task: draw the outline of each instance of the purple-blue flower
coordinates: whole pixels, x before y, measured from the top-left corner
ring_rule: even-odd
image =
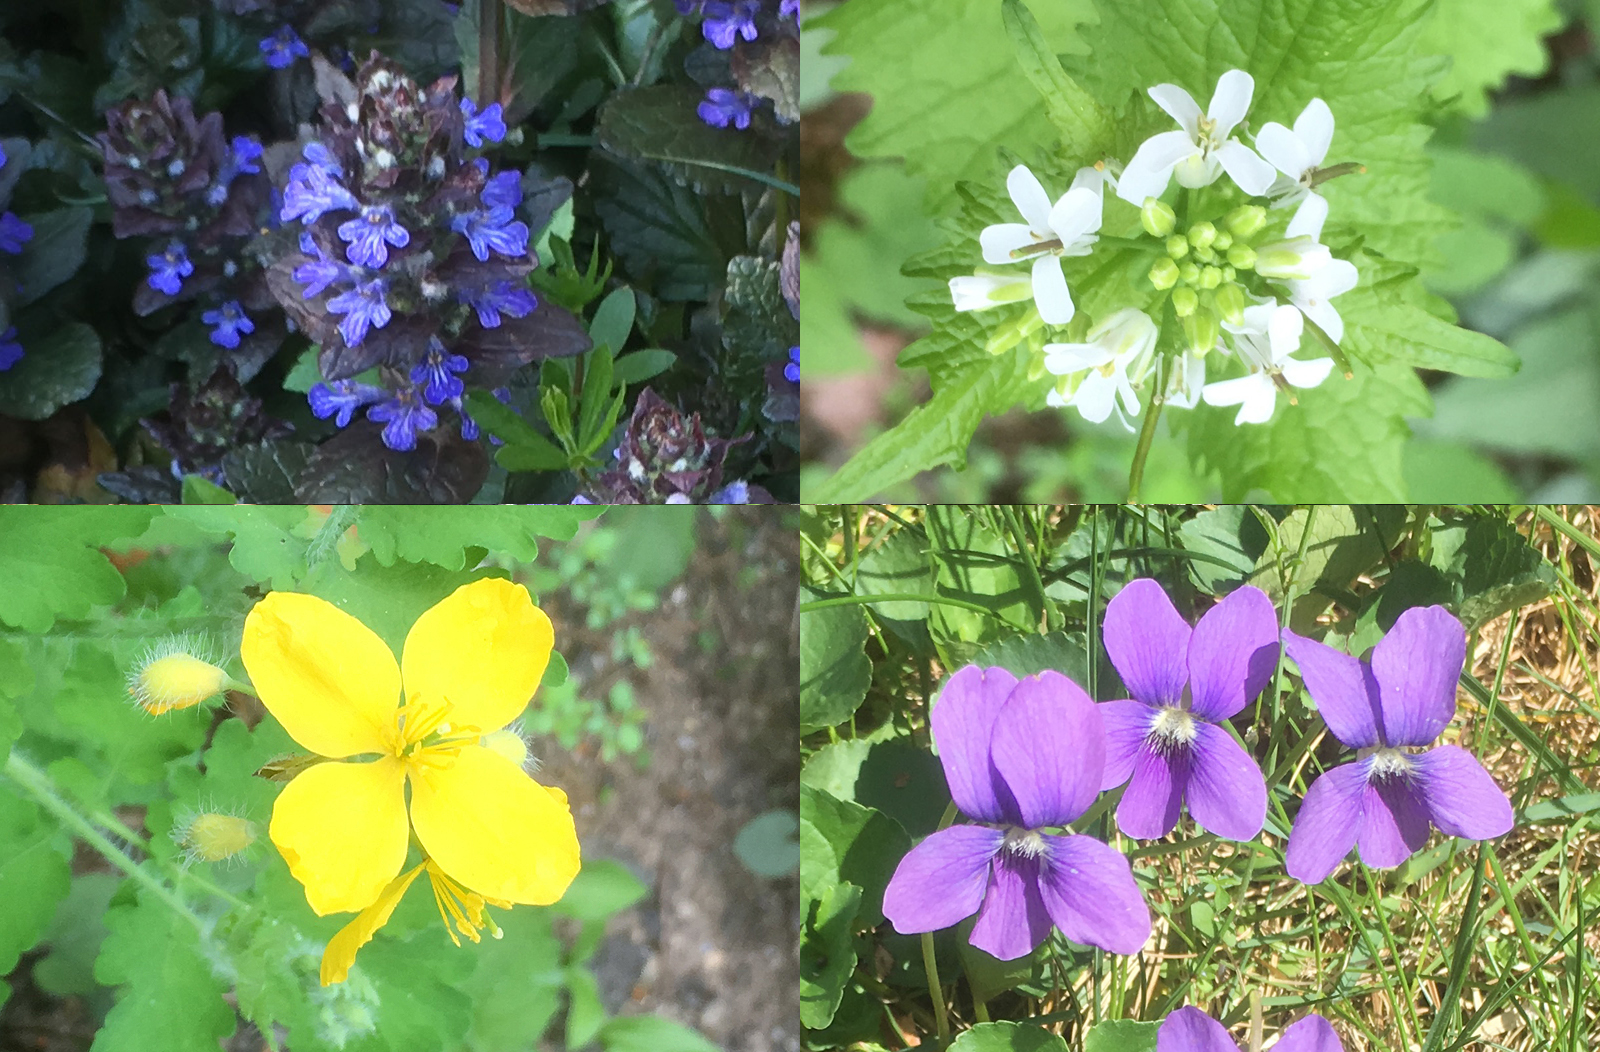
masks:
[[[239,347],[242,336],[251,333],[255,330],[255,326],[237,300],[224,302],[219,308],[202,314],[202,320],[205,324],[215,326],[209,337],[211,342],[224,348],[235,349]]]
[[[534,293],[524,285],[503,279],[486,288],[461,290],[458,294],[461,300],[474,308],[480,323],[484,328],[496,328],[502,324],[502,313],[517,318],[524,317],[537,308],[538,300]]]
[[[295,280],[305,286],[303,298],[310,299],[324,291],[330,284],[347,276],[350,270],[346,265],[329,257],[322,249],[309,232],[303,231],[300,236],[299,246],[302,252],[313,259],[295,268],[292,275]]]
[[[17,329],[13,326],[7,328],[0,336],[0,371],[5,371],[11,368],[23,357],[24,353],[22,346],[16,341]]]
[[[297,164],[290,170],[290,178],[285,190],[280,220],[286,223],[300,217],[305,225],[309,225],[319,219],[324,212],[345,209],[356,211],[360,206],[356,198],[336,181],[335,177],[325,168],[316,164]]]
[[[884,894],[883,912],[901,934],[921,933],[949,927],[978,912],[971,944],[1004,961],[1025,956],[1044,941],[1053,924],[1073,941],[1128,955],[1139,950],[1151,934],[1149,914],[1126,857],[1090,836],[1044,834],[1041,829],[1066,825],[1086,811],[1099,793],[1105,746],[1099,710],[1079,686],[1052,670],[1020,681],[1005,669],[966,666],[948,680],[931,712],[930,725],[951,794],[959,810],[977,824],[957,825],[931,834],[902,858]]]
[[[749,504],[749,487],[746,481],[735,481],[712,493],[707,500],[707,504]]]
[[[392,315],[385,298],[385,284],[380,278],[364,283],[357,281],[350,289],[327,301],[327,308],[331,313],[346,314],[345,319],[339,323],[338,329],[349,347],[356,347],[363,341],[370,327],[382,328],[388,323]]]
[[[1128,583],[1108,604],[1103,625],[1104,645],[1132,698],[1100,704],[1108,737],[1103,789],[1129,782],[1117,810],[1118,823],[1126,834],[1143,840],[1163,837],[1175,827],[1185,802],[1196,823],[1217,836],[1239,841],[1252,840],[1262,829],[1267,801],[1264,779],[1257,764],[1222,725],[1264,689],[1278,661],[1278,622],[1270,599],[1255,587],[1241,587],[1209,611],[1192,630],[1155,580],[1141,579]]]
[[[756,101],[755,97],[747,93],[719,87],[708,88],[705,99],[698,104],[697,112],[701,120],[711,126],[726,128],[731,124],[738,129],[744,129],[749,126],[752,110]]]
[[[262,145],[251,137],[237,136],[232,139],[229,153],[219,168],[212,184],[207,193],[208,203],[219,207],[226,202],[232,181],[241,173],[257,174],[262,170],[256,162],[264,153]]]
[[[1157,1034],[1157,1052],[1240,1052],[1240,1047],[1220,1023],[1201,1010],[1191,1006],[1176,1010],[1164,1020]],[[1342,1044],[1331,1024],[1320,1015],[1310,1014],[1286,1028],[1272,1048],[1274,1052],[1344,1052]]]
[[[328,148],[319,141],[309,141],[302,147],[302,154],[305,159],[331,176],[337,179],[344,177],[344,171],[342,166]]]
[[[283,69],[291,65],[299,58],[308,57],[310,53],[308,48],[291,26],[286,24],[272,35],[260,41],[259,48],[267,65],[276,69]]]
[[[343,428],[349,424],[354,413],[357,409],[384,398],[387,393],[383,388],[346,379],[327,384],[317,383],[308,391],[308,400],[313,414],[320,420],[335,416],[336,427]]]
[[[1286,848],[1285,869],[1305,884],[1321,883],[1356,844],[1366,865],[1382,868],[1397,866],[1427,842],[1431,824],[1450,836],[1482,841],[1510,831],[1515,817],[1504,793],[1472,754],[1452,744],[1414,752],[1433,743],[1454,716],[1457,682],[1466,658],[1465,632],[1460,622],[1441,606],[1406,609],[1365,661],[1287,631],[1283,641],[1331,734],[1358,752],[1357,760],[1322,773],[1306,793]]]
[[[463,97],[460,102],[460,109],[465,118],[464,129],[464,138],[469,145],[475,148],[481,148],[485,140],[497,143],[503,140],[507,132],[507,128],[503,120],[501,103],[495,101],[480,112],[471,98]]]
[[[469,362],[464,356],[451,353],[437,337],[431,337],[429,348],[424,357],[412,370],[410,376],[412,383],[421,387],[423,399],[428,405],[438,406],[452,399],[457,399],[464,393],[464,382],[456,374],[466,372]]]
[[[800,347],[796,346],[790,348],[789,355],[790,361],[785,364],[783,372],[784,378],[791,383],[800,383]]]
[[[478,210],[456,216],[452,222],[452,229],[466,238],[473,253],[479,261],[487,262],[491,249],[507,257],[516,258],[526,254],[529,231],[525,223],[514,219],[513,209],[506,207],[495,207],[485,210]]]
[[[15,255],[21,253],[25,244],[33,238],[34,230],[31,225],[10,211],[6,211],[0,218],[0,251]]]
[[[780,17],[786,17],[795,19],[798,23],[800,12],[800,0],[781,0],[779,12]]]
[[[338,227],[338,236],[348,243],[347,258],[353,263],[374,269],[381,269],[388,261],[388,245],[404,249],[409,243],[409,233],[395,219],[392,209],[387,204],[365,206],[356,218],[345,222]]]
[[[480,198],[485,207],[491,209],[499,208],[514,209],[521,204],[523,197],[520,173],[514,170],[504,170],[489,179],[480,194]]]
[[[410,451],[416,447],[416,432],[431,430],[437,423],[437,415],[433,409],[420,402],[415,388],[405,388],[395,394],[390,400],[373,405],[367,411],[368,420],[385,423],[382,433],[382,440],[390,448],[397,451]]]
[[[181,289],[184,278],[193,274],[194,266],[187,256],[185,247],[181,242],[172,241],[162,253],[147,257],[147,263],[151,270],[148,280],[150,287],[169,296],[176,296]]]
[[[699,14],[705,0],[673,0],[677,11],[681,16],[688,17]]]
[[[732,48],[738,36],[749,42],[757,39],[757,29],[754,19],[760,8],[759,0],[706,0],[703,7],[704,19],[702,26],[703,37],[717,48],[724,50]]]

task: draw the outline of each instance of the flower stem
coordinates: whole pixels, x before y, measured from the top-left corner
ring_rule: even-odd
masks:
[[[1165,376],[1158,370],[1157,392],[1153,395],[1142,425],[1129,477],[1129,503],[1137,503],[1146,460],[1154,436],[1157,419],[1164,404]]]
[[[947,1007],[944,1001],[935,955],[932,931],[921,934],[921,948],[937,1029],[939,1044],[942,1049],[949,1042],[949,1025]],[[953,800],[947,807],[938,826],[939,831],[951,826],[957,813],[956,805]]]

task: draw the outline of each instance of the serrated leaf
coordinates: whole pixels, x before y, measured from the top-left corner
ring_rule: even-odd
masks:
[[[23,340],[24,355],[18,363],[0,374],[0,413],[28,420],[43,420],[61,407],[88,397],[100,379],[102,366],[101,342],[95,330],[83,323],[72,322],[36,339],[30,338]]]
[[[467,504],[482,487],[488,472],[488,457],[480,443],[462,440],[454,429],[440,428],[418,435],[416,449],[404,452],[389,449],[381,440],[379,426],[364,420],[345,429],[317,449],[296,482],[296,498],[309,503],[360,504]]]
[[[135,904],[115,907],[105,915],[108,934],[95,965],[95,976],[103,985],[124,987],[118,1000],[95,1037],[91,1052],[111,1052],[131,1048],[160,1048],[176,1052],[215,1052],[219,1040],[234,1033],[235,1011],[222,999],[228,988],[213,972],[201,953],[197,931],[189,919],[160,901],[142,900]]]
[[[1544,72],[1550,59],[1543,38],[1559,29],[1565,19],[1552,0],[1438,0],[1419,42],[1423,52],[1450,56],[1452,62],[1448,71],[1432,90],[1434,95],[1469,116],[1480,117],[1489,110],[1488,91],[1498,87],[1513,73],[1536,77]]]
[[[98,548],[144,532],[155,513],[152,509],[124,507],[74,508],[13,507],[0,509],[0,534],[7,542],[0,550],[0,579],[6,583],[0,590],[0,621],[33,633],[47,632],[58,617],[82,618],[95,606],[116,602],[126,591],[123,577]]]
[[[694,86],[663,84],[616,91],[600,107],[596,135],[601,146],[620,157],[662,165],[680,183],[706,192],[731,193],[760,188],[768,182],[764,177],[780,154],[777,143],[761,135],[711,126],[699,118],[696,109],[704,94]]]
[[[603,509],[596,507],[553,505],[457,508],[413,507],[365,507],[357,521],[359,533],[380,565],[391,566],[398,560],[433,563],[451,570],[472,569],[465,563],[465,549],[476,547],[505,555],[514,562],[527,563],[537,558],[539,537],[570,541],[582,523],[596,517]]]
[[[296,532],[306,519],[304,508],[289,507],[213,508],[184,506],[168,509],[168,513],[212,534],[233,539],[228,559],[233,567],[253,580],[268,584],[275,589],[291,589],[307,572],[307,550],[310,542]]]
[[[295,442],[269,442],[232,449],[222,457],[222,466],[228,485],[239,497],[242,502],[257,504],[286,504],[294,502],[293,481],[304,469],[315,448],[311,443]]]
[[[802,729],[830,726],[848,720],[863,701],[871,682],[872,669],[864,651],[868,633],[866,618],[858,604],[803,611],[800,616],[800,721]],[[806,587],[802,592],[802,602],[832,597]]]
[[[737,249],[725,248],[723,233],[733,242],[732,232],[713,228],[713,212],[725,213],[736,207],[732,201],[709,199],[648,168],[619,162],[605,163],[603,158],[594,167],[596,193],[595,210],[611,240],[611,246],[638,284],[654,288],[661,300],[708,300],[713,283],[720,283],[727,261]],[[742,230],[736,240],[742,248]]]
[[[777,261],[743,255],[734,257],[728,264],[723,304],[723,345],[732,353],[753,358],[774,357],[790,346],[796,345],[800,338],[799,329],[782,296],[779,278],[780,265]]]
[[[1111,113],[1066,73],[1029,8],[1020,0],[1003,0],[1002,19],[1024,73],[1044,100],[1046,111],[1060,135],[1066,152],[1086,159],[1111,148]]]

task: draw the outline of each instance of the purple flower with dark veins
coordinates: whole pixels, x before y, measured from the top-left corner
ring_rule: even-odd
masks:
[[[475,309],[480,323],[484,328],[496,328],[502,324],[502,313],[515,318],[523,318],[538,307],[537,296],[525,286],[505,279],[485,288],[461,290],[458,294],[461,300]]]
[[[415,388],[405,388],[395,394],[390,400],[373,405],[367,411],[368,420],[385,423],[381,438],[390,449],[403,452],[415,449],[417,432],[431,430],[437,423],[437,415],[433,409],[420,402]]]
[[[16,338],[18,330],[12,325],[0,334],[0,371],[6,371],[13,367],[24,356],[24,350]]]
[[[1108,738],[1103,790],[1129,782],[1117,810],[1118,823],[1126,834],[1143,840],[1163,837],[1175,827],[1185,801],[1196,823],[1217,836],[1238,841],[1252,840],[1263,827],[1267,798],[1264,779],[1257,764],[1222,725],[1264,689],[1278,661],[1278,622],[1270,599],[1256,587],[1240,587],[1203,616],[1192,631],[1155,580],[1141,579],[1128,583],[1108,604],[1103,625],[1104,646],[1133,699],[1101,703]]]
[[[338,327],[348,346],[356,347],[365,339],[370,327],[383,328],[390,320],[392,315],[385,299],[385,284],[380,278],[364,283],[357,281],[352,288],[328,300],[326,305],[329,312],[347,315]]]
[[[344,171],[342,166],[327,147],[319,141],[310,141],[303,146],[302,154],[305,159],[336,179],[344,177]]]
[[[429,348],[424,357],[412,370],[410,377],[413,384],[421,386],[423,399],[427,404],[435,406],[460,397],[464,392],[464,384],[461,378],[454,374],[466,372],[469,364],[465,357],[451,353],[436,336],[430,338]]]
[[[298,58],[309,57],[310,51],[291,26],[286,24],[272,35],[260,41],[259,48],[267,65],[276,69],[289,68]]]
[[[1125,855],[1088,836],[1047,834],[1042,829],[1063,826],[1085,813],[1099,793],[1105,746],[1100,711],[1079,686],[1052,670],[1020,681],[1004,669],[967,666],[950,677],[930,713],[931,729],[954,803],[975,823],[938,830],[917,845],[900,862],[883,896],[883,912],[899,933],[912,934],[948,928],[977,912],[970,943],[1003,961],[1022,957],[1041,945],[1054,925],[1073,941],[1127,955],[1139,951],[1151,933],[1149,913]]]
[[[460,421],[460,435],[464,441],[476,441],[480,434],[480,428],[477,422],[468,414],[461,397],[450,398],[450,403],[457,413]]]
[[[502,108],[500,102],[494,102],[480,111],[471,98],[463,97],[460,102],[460,109],[465,118],[463,137],[470,147],[481,148],[486,140],[497,143],[503,140],[508,130],[502,116]]]
[[[349,269],[346,265],[328,257],[309,232],[303,231],[300,236],[299,246],[302,252],[314,259],[295,268],[292,275],[294,280],[304,285],[303,298],[310,299],[321,293],[332,283],[347,277]]]
[[[290,170],[290,178],[284,192],[284,202],[280,217],[281,221],[288,222],[299,217],[306,226],[312,224],[325,212],[337,210],[358,210],[360,206],[356,198],[336,181],[335,177],[326,169],[317,164],[297,164]]]
[[[237,300],[224,302],[217,310],[209,311],[202,314],[202,320],[205,324],[215,326],[209,337],[211,342],[219,346],[230,349],[237,349],[241,342],[242,334],[249,334],[255,330],[255,326]]]
[[[184,278],[194,274],[194,264],[188,259],[185,247],[181,242],[172,241],[162,253],[147,257],[147,263],[151,270],[147,280],[151,288],[173,297],[180,292]]]
[[[34,230],[31,225],[10,211],[6,211],[0,217],[0,250],[13,255],[21,253],[25,244],[34,237]]]
[[[1179,1009],[1170,1014],[1160,1026],[1157,1036],[1157,1052],[1240,1052],[1240,1047],[1221,1024],[1200,1009],[1191,1006]],[[1286,1028],[1272,1048],[1273,1052],[1343,1052],[1343,1046],[1331,1024],[1320,1015],[1310,1014]]]
[[[705,99],[697,105],[697,113],[701,120],[711,126],[725,128],[732,124],[737,130],[749,127],[753,107],[756,101],[755,97],[747,93],[719,87],[708,88]]]
[[[347,258],[353,263],[374,269],[381,269],[388,261],[388,245],[404,249],[409,243],[409,233],[395,219],[392,209],[387,204],[365,206],[357,218],[347,221],[338,227],[338,236],[348,243]]]
[[[1307,884],[1321,883],[1356,844],[1366,865],[1381,868],[1397,866],[1427,843],[1431,824],[1447,835],[1481,841],[1509,832],[1515,819],[1507,797],[1472,754],[1452,744],[1428,749],[1454,716],[1458,681],[1466,656],[1465,632],[1460,622],[1441,606],[1411,608],[1402,613],[1366,661],[1288,631],[1284,635],[1285,651],[1294,661],[1331,734],[1358,753],[1356,761],[1325,771],[1307,791],[1289,838],[1284,865],[1290,875]]]
[[[346,379],[327,384],[323,383],[314,384],[308,393],[308,400],[313,413],[319,420],[334,416],[336,426],[342,428],[349,425],[355,410],[384,398],[387,393],[383,388]]]
[[[514,219],[513,209],[506,207],[495,207],[485,210],[479,210],[455,216],[450,228],[466,238],[473,253],[480,262],[487,262],[491,249],[512,259],[526,255],[529,230],[525,223]]]
[[[705,17],[702,26],[703,37],[721,51],[733,47],[737,37],[753,42],[757,37],[757,29],[754,19],[760,8],[759,0],[706,0],[703,8]]]
[[[489,179],[480,194],[480,198],[485,207],[491,209],[501,208],[514,209],[521,204],[523,197],[520,172],[505,169]]]

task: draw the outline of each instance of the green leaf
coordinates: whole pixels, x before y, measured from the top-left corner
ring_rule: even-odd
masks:
[[[800,721],[802,730],[833,725],[847,721],[861,704],[871,683],[872,669],[864,650],[868,635],[866,618],[859,605],[843,605],[816,610],[803,611],[800,616]],[[833,596],[805,587],[802,591],[802,602]]]
[[[638,351],[623,356],[614,363],[614,382],[624,386],[641,383],[665,372],[675,364],[677,357],[674,352],[657,348]]]
[[[1549,800],[1542,800],[1526,807],[1521,814],[1521,820],[1526,822],[1557,820],[1569,821],[1573,817],[1594,812],[1600,809],[1600,792],[1573,794]]]
[[[566,970],[566,974],[569,999],[566,1026],[566,1047],[576,1049],[588,1045],[599,1033],[606,1019],[606,1013],[594,974],[581,965],[573,965]]]
[[[849,739],[824,745],[807,759],[801,772],[801,785],[818,788],[841,800],[854,800],[855,789],[860,770],[872,747],[872,741],[865,739]]]
[[[636,309],[636,300],[632,288],[622,287],[611,292],[599,305],[589,326],[589,335],[597,348],[603,345],[609,348],[613,355],[620,353],[633,329]]]
[[[697,193],[649,167],[615,161],[608,163],[602,153],[592,169],[596,211],[614,250],[630,273],[642,282],[653,284],[659,298],[666,301],[707,300],[714,285],[720,282],[728,259],[743,247],[743,219],[730,223],[737,206],[734,200]]]
[[[701,89],[688,85],[662,84],[616,91],[601,105],[595,134],[603,148],[625,159],[658,163],[680,183],[708,193],[736,193],[772,184],[768,174],[779,154],[778,142],[770,137],[711,126],[700,119],[695,109],[704,96]]]
[[[930,632],[949,662],[956,655],[948,649],[954,644],[986,644],[1017,629],[1028,630],[1038,619],[1030,610],[1010,543],[987,524],[987,517],[974,514],[972,509],[956,505],[932,505],[926,514],[935,569],[935,581],[942,595],[986,608],[988,613],[945,604],[933,605],[929,620]]]
[[[123,987],[120,997],[94,1040],[92,1052],[112,1052],[132,1048],[160,1048],[177,1052],[216,1052],[219,1040],[233,1034],[236,1014],[223,999],[229,988],[212,971],[201,950],[196,929],[190,920],[159,901],[141,900],[135,904],[115,906],[104,917],[108,933],[95,966],[95,976],[102,984]]]
[[[300,507],[259,507],[213,508],[194,506],[169,507],[168,513],[212,534],[233,538],[228,560],[235,569],[256,581],[270,584],[274,589],[291,589],[307,572],[308,539],[295,534],[306,520],[306,511]]]
[[[1085,1036],[1084,1052],[1155,1052],[1160,1024],[1155,1022],[1139,1022],[1127,1020],[1112,1020],[1099,1023],[1089,1029]]]
[[[882,904],[883,893],[898,864],[912,846],[910,838],[899,824],[877,810],[835,798],[821,789],[801,785],[801,814],[831,845],[838,869],[837,879],[861,886],[862,894],[855,920],[859,927],[873,927],[883,921]]]
[[[44,337],[23,339],[24,356],[10,369],[0,373],[0,412],[27,420],[43,420],[61,407],[88,397],[100,379],[102,367],[101,342],[96,332],[86,324],[75,322],[61,326]]]
[[[380,565],[389,566],[398,560],[429,562],[451,570],[470,569],[465,555],[468,548],[481,548],[502,554],[513,562],[532,563],[538,555],[538,538],[571,540],[582,523],[596,517],[604,509],[560,505],[492,507],[367,506],[361,509],[357,531]]]
[[[1111,147],[1111,113],[1079,85],[1064,69],[1030,10],[1021,0],[1003,0],[1002,20],[1016,50],[1018,61],[1024,73],[1043,97],[1047,113],[1059,132],[1066,153],[1082,158],[1091,158]]]
[[[37,634],[48,631],[57,617],[82,618],[95,606],[116,602],[125,592],[124,579],[98,548],[144,532],[155,513],[153,509],[126,507],[67,508],[15,507],[0,509],[0,533],[7,541],[0,553],[0,579],[6,583],[0,590],[0,621]]]
[[[505,935],[501,940],[485,940],[479,945],[473,974],[459,987],[472,998],[472,1019],[468,1045],[477,1052],[512,1052],[535,1047],[560,1006],[560,993],[567,981],[561,964],[562,944],[553,931],[551,916],[546,910],[520,908],[496,915]]]
[[[1346,589],[1356,577],[1379,564],[1398,538],[1405,521],[1404,509],[1382,505],[1355,507],[1339,504],[1295,509],[1278,524],[1278,541],[1281,552],[1269,548],[1262,554],[1248,583],[1263,590],[1276,603],[1285,598],[1285,575],[1294,591],[1301,594],[1318,584],[1334,589]],[[1304,545],[1304,559],[1296,566],[1294,562]],[[1306,537],[1308,521],[1310,536]]]
[[[183,480],[181,493],[183,505],[233,505],[237,503],[236,496],[227,490],[198,475],[186,475]]]
[[[69,839],[28,800],[0,785],[0,843],[6,846],[0,857],[0,900],[7,904],[0,912],[0,974],[8,974],[15,968],[20,954],[34,947],[51,923],[59,902],[68,895],[71,884]]]
[[[305,442],[273,441],[233,448],[223,455],[222,465],[228,485],[238,495],[240,502],[255,504],[287,504],[295,502],[294,481],[305,468],[316,446]]]
[[[733,847],[736,855],[745,866],[758,876],[777,878],[793,873],[799,867],[798,821],[794,812],[785,808],[762,813],[745,824],[736,835]]]
[[[1480,117],[1489,110],[1488,91],[1498,87],[1513,73],[1536,78],[1544,73],[1549,57],[1543,38],[1562,27],[1564,16],[1552,0],[1438,0],[1423,31],[1420,46],[1423,52],[1447,55],[1452,59],[1450,70],[1432,89],[1434,95],[1469,116]]]
[[[1399,292],[1386,287],[1363,295],[1359,289],[1339,301],[1339,309],[1347,327],[1342,346],[1346,352],[1370,363],[1394,360],[1417,367],[1477,377],[1504,378],[1515,374],[1520,364],[1515,354],[1499,341],[1487,335],[1459,327],[1403,300]]]
[[[1066,1042],[1059,1036],[1035,1024],[1001,1022],[978,1024],[960,1035],[950,1047],[950,1052],[1066,1052]]]
[[[1569,134],[1569,129],[1595,126],[1600,120],[1600,86],[1590,84],[1508,99],[1498,104],[1486,118],[1472,128],[1469,144],[1484,152],[1501,155],[1541,175],[1565,183],[1591,202],[1600,199],[1600,137]]]
[[[600,1039],[607,1052],[722,1052],[697,1032],[659,1016],[626,1016],[610,1019],[600,1032]]]
[[[567,469],[569,459],[566,453],[509,407],[501,403],[486,391],[476,390],[468,394],[468,410],[486,430],[506,443],[496,454],[496,462],[509,471],[546,471]]]
[[[33,966],[33,979],[43,989],[58,996],[86,996],[97,992],[93,971],[94,961],[107,934],[103,915],[122,880],[108,873],[86,873],[72,879],[69,893],[56,910],[54,920],[42,941],[49,946],[49,953]],[[6,963],[0,954],[0,964]]]
[[[1220,594],[1244,582],[1254,570],[1270,539],[1251,508],[1238,504],[1227,504],[1201,512],[1178,529],[1184,548],[1190,552],[1212,556],[1224,561],[1225,565],[1201,559],[1189,560],[1190,571],[1200,586],[1212,594]]]
[[[1464,445],[1455,443],[1415,440],[1407,444],[1404,453],[1404,475],[1411,499],[1421,503],[1453,503],[1459,501],[1470,503],[1516,503],[1523,500],[1523,494],[1496,462]]]
[[[801,936],[800,1013],[802,1025],[811,1029],[822,1029],[829,1025],[839,1007],[846,984],[858,961],[852,934],[853,921],[861,902],[862,888],[846,882],[830,887],[817,899],[807,904]]]
[[[649,889],[622,864],[609,860],[587,861],[561,899],[550,908],[556,913],[584,921],[603,921],[635,904],[647,895]]]
[[[34,226],[34,237],[25,245],[17,265],[16,276],[19,286],[18,302],[22,304],[32,303],[71,277],[83,263],[87,253],[87,233],[93,217],[93,211],[86,207],[72,207],[25,217]]]
[[[1465,539],[1451,566],[1451,572],[1461,579],[1463,598],[1456,611],[1469,628],[1474,628],[1517,607],[1537,602],[1550,593],[1557,584],[1556,574],[1539,553],[1511,523],[1499,518],[1486,517],[1477,519],[1468,527]]]

